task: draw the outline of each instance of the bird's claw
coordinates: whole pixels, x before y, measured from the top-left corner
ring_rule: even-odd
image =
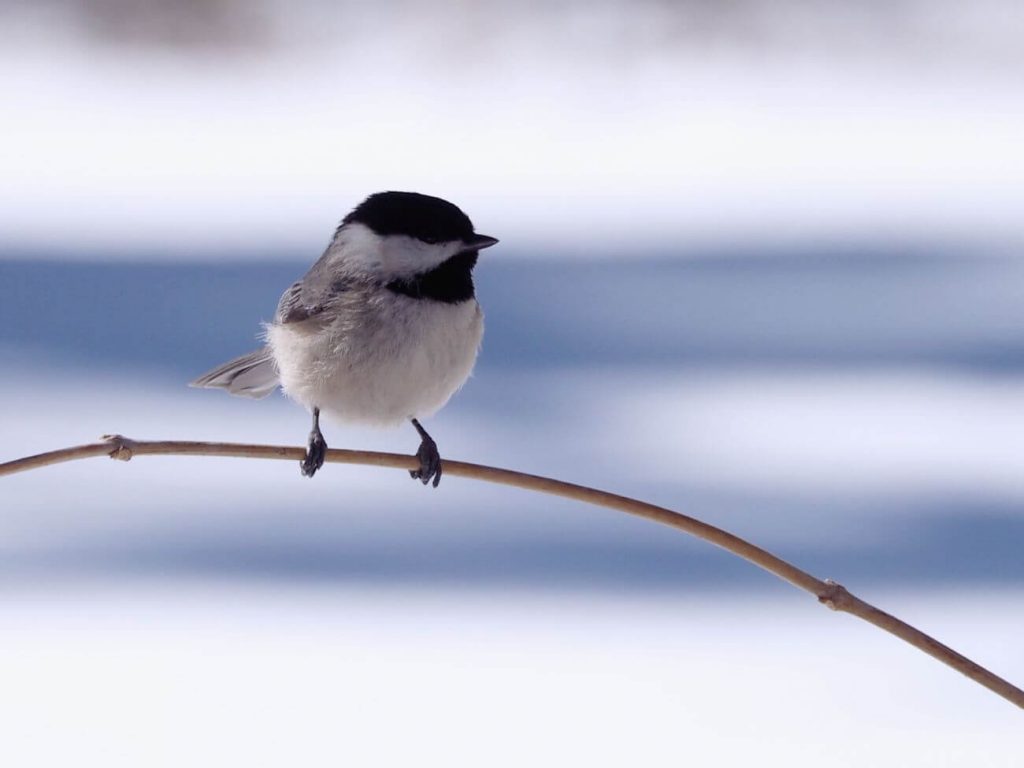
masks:
[[[305,457],[300,463],[301,472],[304,477],[313,477],[316,472],[322,467],[325,459],[327,448],[327,444],[319,430],[314,430],[310,434]]]
[[[433,480],[432,484],[434,488],[438,487],[442,474],[442,468],[441,459],[436,444],[433,439],[425,434],[416,455],[420,465],[418,469],[409,471],[411,478],[420,480],[425,486]]]

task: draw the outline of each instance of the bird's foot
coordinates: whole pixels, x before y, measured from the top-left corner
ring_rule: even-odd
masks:
[[[323,466],[328,445],[319,429],[315,429],[310,433],[305,457],[300,463],[301,472],[304,477],[312,477]]]
[[[442,474],[442,468],[441,459],[435,441],[422,431],[422,441],[416,455],[420,465],[418,469],[409,471],[411,478],[420,480],[425,486],[433,479],[432,485],[436,488],[440,481]]]

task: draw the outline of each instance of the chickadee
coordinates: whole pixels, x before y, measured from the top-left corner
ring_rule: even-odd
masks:
[[[409,471],[413,478],[437,487],[443,470],[436,444],[417,419],[437,412],[468,378],[476,359],[483,332],[483,314],[475,298],[472,274],[480,250],[496,244],[498,239],[475,233],[472,222],[458,207],[442,199],[415,193],[390,191],[371,195],[343,219],[322,257],[282,295],[273,322],[266,324],[266,347],[226,363],[191,382],[192,386],[226,389],[231,394],[257,398],[267,397],[279,384],[287,395],[312,411],[312,425],[305,457],[300,463],[302,475],[312,477],[323,464],[327,447],[319,425],[320,412],[342,422],[394,425],[409,419],[422,439],[417,454],[419,469]]]

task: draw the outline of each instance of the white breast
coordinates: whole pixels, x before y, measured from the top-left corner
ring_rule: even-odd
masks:
[[[475,299],[455,304],[416,299],[384,292],[374,297],[353,297],[354,304],[327,325],[313,321],[268,326],[267,336],[285,393],[308,408],[319,407],[325,415],[341,421],[393,425],[414,417],[426,417],[440,409],[468,378],[475,362],[483,332],[483,314]]]

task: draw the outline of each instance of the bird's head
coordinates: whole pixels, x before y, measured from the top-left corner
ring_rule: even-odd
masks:
[[[336,231],[331,249],[337,257],[343,260],[347,269],[368,274],[385,281],[408,279],[428,272],[455,258],[467,269],[473,269],[478,251],[498,243],[497,238],[475,233],[472,222],[457,206],[443,199],[417,193],[388,191],[371,195],[348,214]]]

